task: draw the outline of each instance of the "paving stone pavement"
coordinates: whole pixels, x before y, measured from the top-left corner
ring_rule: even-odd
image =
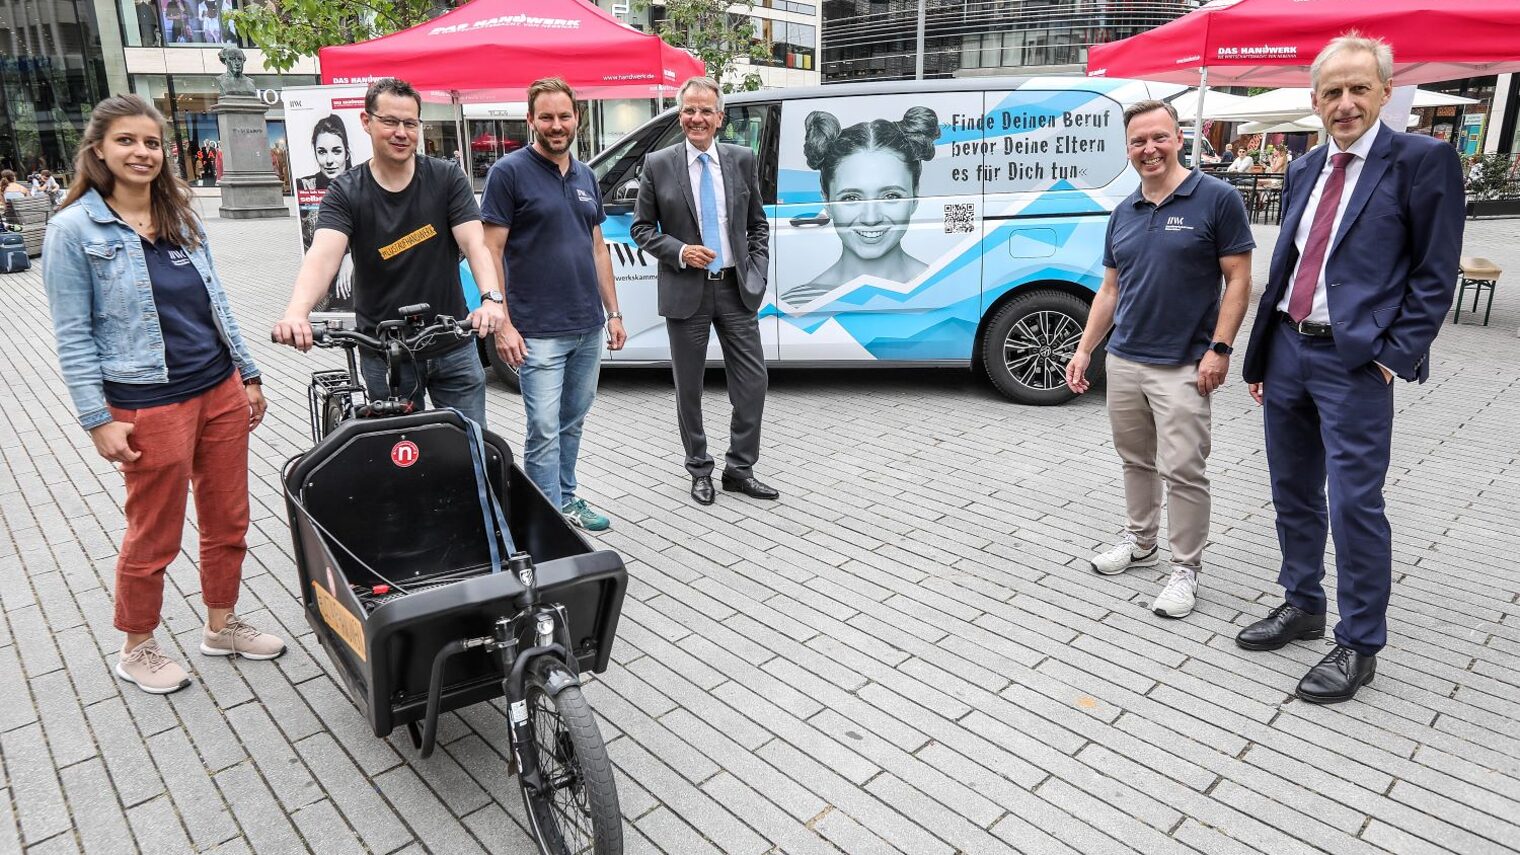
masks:
[[[1495,853],[1520,850],[1520,453],[1520,220],[1468,222],[1466,247],[1507,267],[1490,324],[1443,327],[1427,385],[1398,384],[1395,450],[1388,488],[1397,577],[1378,679],[1353,703],[1323,709],[1292,700],[1294,683],[1325,649],[1305,643],[1267,654],[1238,651],[1232,635],[1280,597],[1260,417],[1237,378],[1215,399],[1214,522],[1198,610],[1185,621],[1162,621],[1147,610],[1165,566],[1104,579],[1085,564],[1121,524],[1121,478],[1099,395],[1047,409],[1010,406],[964,371],[775,371],[759,473],[784,493],[778,504],[721,495],[712,509],[688,501],[666,371],[607,371],[587,428],[580,473],[587,497],[616,520],[599,542],[623,554],[632,577],[611,669],[587,685],[616,767],[629,853],[996,855],[1000,853]],[[111,674],[121,638],[111,625],[114,554],[123,526],[121,480],[76,425],[56,367],[39,271],[0,278],[0,753],[0,853],[530,852],[515,782],[506,776],[502,709],[485,705],[443,717],[440,751],[421,761],[403,733],[374,739],[302,618],[277,472],[308,444],[303,384],[312,369],[338,360],[270,346],[265,332],[284,304],[297,264],[293,223],[208,221],[217,262],[264,375],[273,408],[252,441],[253,522],[240,611],[295,643],[276,663],[213,661],[194,652],[200,617],[193,525],[169,576],[162,640],[195,672],[195,687],[167,698],[146,696]],[[520,400],[494,384],[487,404],[492,427],[521,447]],[[728,421],[716,376],[706,399],[711,425]],[[1277,229],[1257,226],[1259,282]]]

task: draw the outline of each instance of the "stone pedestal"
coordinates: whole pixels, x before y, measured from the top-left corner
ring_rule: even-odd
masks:
[[[222,148],[223,172],[218,182],[221,192],[220,216],[229,219],[278,218],[291,216],[283,194],[284,186],[274,172],[271,164],[266,125],[267,104],[255,96],[237,95],[222,95],[212,109],[217,116]]]

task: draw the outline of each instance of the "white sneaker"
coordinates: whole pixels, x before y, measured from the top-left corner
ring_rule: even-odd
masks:
[[[1148,550],[1140,550],[1133,534],[1126,532],[1118,542],[1111,548],[1094,556],[1090,561],[1093,571],[1103,575],[1116,575],[1132,567],[1143,567],[1152,566],[1158,563],[1158,547],[1154,545]]]
[[[1197,575],[1195,569],[1175,564],[1173,571],[1166,585],[1153,601],[1152,610],[1156,615],[1168,618],[1181,618],[1187,616],[1194,608],[1196,599]]]

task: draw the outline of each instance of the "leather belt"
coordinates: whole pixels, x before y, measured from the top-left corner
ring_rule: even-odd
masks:
[[[706,278],[715,281],[725,279],[735,274],[735,267],[724,267],[717,271],[705,270]]]
[[[1286,312],[1278,311],[1277,316],[1286,325],[1297,332],[1305,336],[1319,338],[1333,338],[1333,325],[1306,321],[1294,321]]]

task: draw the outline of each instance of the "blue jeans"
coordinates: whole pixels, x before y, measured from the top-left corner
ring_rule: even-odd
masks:
[[[527,349],[526,360],[519,370],[519,382],[527,419],[524,457],[526,473],[557,509],[576,498],[575,469],[585,418],[594,399],[599,376],[603,331],[597,329],[580,335],[525,339]]]
[[[475,342],[471,341],[448,352],[415,362],[404,358],[400,367],[399,389],[400,397],[411,400],[416,411],[423,410],[424,390],[435,408],[453,407],[483,427],[485,423],[485,377]],[[387,399],[390,394],[384,357],[366,352],[361,352],[361,372],[371,400]]]

